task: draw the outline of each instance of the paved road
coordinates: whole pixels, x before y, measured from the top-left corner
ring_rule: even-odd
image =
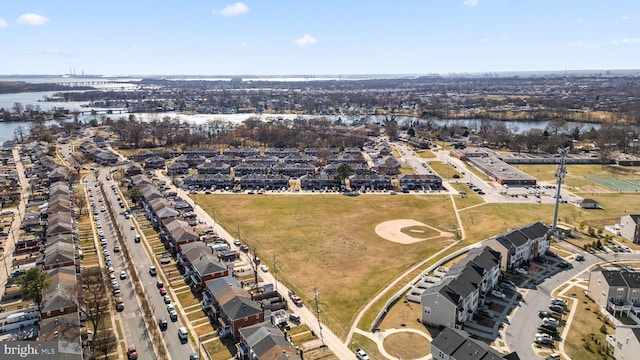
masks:
[[[163,180],[175,191],[193,207],[195,212],[198,217],[204,219],[206,223],[213,225],[215,230],[219,236],[227,240],[234,249],[238,250],[233,243],[234,237],[223,228],[216,223],[212,217],[192,200],[187,192],[172,185],[170,179],[162,174],[161,171],[156,171],[156,176]],[[324,342],[331,351],[340,359],[356,359],[355,355],[342,340],[329,329],[323,326],[322,331]],[[320,327],[314,313],[309,308],[307,303],[303,307],[298,307],[293,306],[292,310],[301,317],[301,321],[306,324],[318,335],[320,334]],[[289,289],[279,281],[277,285],[278,292],[287,299]],[[265,282],[276,284],[273,274],[269,273],[260,273]],[[251,261],[246,254],[240,251],[240,254],[247,263]]]
[[[15,248],[15,244],[19,239],[18,233],[22,224],[22,219],[25,213],[26,205],[28,201],[29,191],[29,184],[24,172],[24,167],[21,160],[19,150],[15,147],[12,152],[17,174],[19,175],[20,191],[20,198],[9,229],[7,238],[3,245],[4,249],[2,253],[2,262],[1,266],[4,266],[5,270],[0,272],[0,297],[1,299],[5,292],[5,286],[10,276],[11,265],[13,262],[13,255]]]
[[[159,277],[152,277],[149,273],[149,267],[153,264],[146,251],[143,242],[135,243],[134,237],[139,231],[137,226],[131,231],[132,219],[126,219],[123,214],[124,210],[119,207],[117,199],[120,195],[115,193],[110,187],[116,182],[106,179],[108,169],[102,169],[100,176],[108,199],[107,203],[111,205],[113,212],[116,216],[116,221],[130,254],[136,270],[142,282],[145,295],[154,311],[156,319],[166,318],[168,322],[168,327],[163,333],[163,338],[167,346],[171,359],[187,359],[194,349],[190,343],[183,343],[178,339],[177,329],[183,325],[180,319],[173,323],[170,319],[163,298],[159,293],[156,283]],[[147,330],[144,326],[144,319],[138,311],[123,314],[123,320],[125,324],[125,336],[128,342],[136,336],[145,336]],[[128,276],[126,285],[122,295],[130,297],[125,299],[125,305],[137,302]],[[153,351],[150,347],[146,358],[150,359],[154,358]],[[124,263],[114,263],[114,265],[124,267]],[[116,267],[116,274],[120,273],[120,269]],[[159,326],[155,323],[148,326]],[[111,243],[109,249],[114,249]],[[140,360],[146,359],[141,355]],[[127,329],[132,333],[128,334]]]
[[[525,294],[520,304],[508,318],[508,324],[505,330],[505,340],[507,345],[511,351],[516,351],[521,359],[534,359],[538,358],[532,347],[532,343],[534,336],[537,331],[537,326],[540,322],[538,315],[538,310],[548,310],[548,306],[552,291],[572,278],[584,273],[584,277],[588,275],[585,271],[592,265],[603,261],[624,260],[639,260],[640,254],[628,253],[608,254],[598,253],[594,255],[577,250],[577,254],[581,254],[585,257],[585,261],[579,262],[575,261],[571,262],[572,267],[558,272],[552,276],[544,280],[541,284],[532,286]]]

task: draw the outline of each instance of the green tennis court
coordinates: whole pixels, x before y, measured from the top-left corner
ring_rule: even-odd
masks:
[[[640,180],[621,179],[609,178],[595,178],[587,177],[587,179],[593,182],[606,187],[614,191],[619,192],[640,192]]]

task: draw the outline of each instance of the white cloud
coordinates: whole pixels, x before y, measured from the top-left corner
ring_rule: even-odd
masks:
[[[49,21],[49,19],[41,15],[33,13],[27,13],[18,17],[16,20],[17,23],[22,25],[39,26],[44,24]]]
[[[629,18],[629,16],[625,16],[627,15],[623,16],[622,17],[623,20],[628,20]]]
[[[312,36],[308,34],[305,34],[304,36],[298,39],[294,40],[294,41],[297,45],[302,46],[314,44],[318,42],[319,41]]]
[[[471,7],[476,7],[478,5],[479,1],[480,0],[464,0],[463,2],[464,6]]]
[[[492,37],[484,37],[482,40],[482,42],[488,43],[489,42],[493,42],[494,40],[494,38]]]
[[[236,3],[229,5],[228,5],[221,10],[214,10],[213,13],[216,14],[216,13],[226,17],[229,16],[236,16],[245,13],[249,11],[249,7],[245,4],[241,2],[236,2]]]
[[[73,57],[73,55],[68,53],[62,52],[56,49],[52,48],[48,48],[40,52],[43,54],[41,55],[54,56],[69,57]]]
[[[8,24],[4,19],[0,19],[0,27],[7,27],[8,25]]]
[[[640,43],[640,38],[624,38],[622,39],[618,39],[612,40],[611,39],[610,44],[614,45],[623,44]]]
[[[246,42],[243,42],[238,44],[234,47],[237,48],[246,48],[247,46]]]

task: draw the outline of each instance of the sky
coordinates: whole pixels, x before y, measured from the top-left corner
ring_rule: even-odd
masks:
[[[1,0],[0,5],[0,75],[11,75],[83,73],[109,75],[321,75],[468,73],[515,71],[621,70],[640,69],[640,0],[287,0],[249,0],[235,1],[213,0],[120,0],[98,1],[76,0]]]

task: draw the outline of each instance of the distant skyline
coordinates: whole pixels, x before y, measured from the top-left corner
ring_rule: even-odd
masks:
[[[640,68],[640,1],[636,0],[404,0],[282,0],[204,1],[132,0],[91,1],[69,0],[21,0],[0,2],[0,38],[3,45],[0,60],[0,75],[10,75],[83,73],[110,75],[318,75],[468,73],[527,71],[620,70]]]

